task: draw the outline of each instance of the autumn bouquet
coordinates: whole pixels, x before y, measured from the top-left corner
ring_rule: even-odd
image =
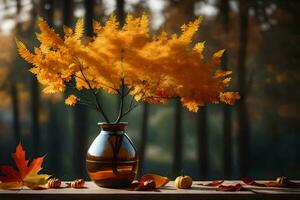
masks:
[[[181,103],[191,111],[196,112],[200,106],[210,103],[224,102],[231,105],[240,96],[235,92],[224,92],[231,80],[229,76],[232,72],[219,69],[220,59],[224,50],[217,51],[210,59],[204,59],[204,41],[192,45],[192,40],[201,22],[201,17],[181,27],[181,35],[174,34],[170,35],[163,30],[156,35],[150,35],[148,15],[144,15],[136,18],[128,14],[124,25],[122,28],[113,14],[102,26],[98,21],[93,21],[94,36],[83,38],[84,28],[82,17],[77,22],[74,29],[64,26],[64,37],[57,34],[42,18],[38,18],[38,25],[41,32],[37,34],[37,38],[41,43],[39,47],[34,48],[34,52],[30,52],[21,41],[17,42],[19,53],[24,59],[32,65],[31,71],[44,87],[43,92],[48,93],[60,93],[68,89],[72,93],[64,100],[67,105],[83,104],[89,107],[94,108],[101,113],[107,123],[117,123],[134,108],[142,102],[166,104],[171,99],[180,99]],[[119,113],[114,121],[108,118],[103,104],[100,100],[98,95],[101,89],[120,98]],[[124,100],[128,95],[132,98],[129,105],[125,105]]]

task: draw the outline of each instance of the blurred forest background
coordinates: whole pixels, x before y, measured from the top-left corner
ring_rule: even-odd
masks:
[[[205,16],[196,41],[206,41],[206,55],[210,56],[213,51],[225,48],[226,52],[222,62],[222,68],[234,71],[232,88],[240,93],[242,97],[235,106],[217,105],[202,107],[198,113],[190,113],[175,101],[166,106],[156,105],[142,105],[129,115],[125,121],[129,122],[128,134],[134,142],[140,155],[140,174],[151,172],[173,177],[179,174],[182,168],[189,175],[198,180],[215,179],[237,179],[248,175],[257,179],[266,179],[284,175],[290,178],[300,179],[300,70],[300,1],[295,0],[142,0],[0,0],[0,164],[8,164],[13,162],[9,154],[15,150],[17,143],[21,140],[31,159],[35,156],[47,154],[44,167],[47,172],[65,180],[82,177],[87,177],[84,162],[87,149],[99,132],[97,122],[102,121],[96,112],[79,106],[69,107],[64,105],[64,94],[51,96],[43,94],[37,81],[28,70],[30,66],[17,55],[15,38],[22,40],[32,49],[38,43],[35,36],[37,16],[41,16],[58,31],[62,33],[63,24],[70,26],[80,17],[84,16],[86,35],[92,35],[92,18],[104,22],[113,11],[122,24],[127,12],[137,15],[147,11],[151,20],[151,29],[155,32],[163,28],[170,32],[179,32],[182,24],[194,19],[198,16]],[[107,109],[113,116],[117,108],[117,98],[102,93]]]

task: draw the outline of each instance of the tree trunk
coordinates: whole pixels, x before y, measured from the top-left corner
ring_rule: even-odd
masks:
[[[33,77],[31,83],[31,113],[32,127],[33,145],[33,151],[35,156],[37,156],[39,152],[39,144],[40,140],[39,127],[39,104],[40,106],[39,98],[40,94],[39,91],[39,87],[38,82],[35,77]]]
[[[86,36],[90,37],[93,36],[93,26],[94,10],[94,0],[85,0],[84,3],[86,13],[85,16],[85,27],[86,33],[85,31]]]
[[[199,176],[200,180],[204,180],[207,179],[208,173],[208,146],[207,127],[207,119],[206,112],[207,108],[205,107],[200,107],[200,109],[198,112],[197,126],[198,138],[198,152],[199,172]]]
[[[173,175],[174,177],[179,176],[182,168],[181,161],[182,163],[182,107],[179,99],[176,101],[175,110],[175,117],[174,122],[175,120],[174,127],[174,144],[173,163]]]
[[[143,174],[144,170],[145,155],[146,149],[146,144],[148,132],[148,126],[149,110],[149,106],[146,102],[144,103],[143,104],[143,112],[142,121],[141,136],[139,152],[139,168],[138,177],[139,177]]]
[[[71,27],[73,18],[73,0],[64,0],[63,3],[63,24],[67,26]]]
[[[232,128],[231,123],[232,119],[231,114],[231,109],[229,105],[223,104],[223,157],[223,168],[224,178],[227,179],[231,177],[232,163]],[[224,33],[227,38],[229,27],[229,0],[221,0],[220,5],[220,17],[222,22],[223,28]],[[222,62],[221,65],[223,70],[228,70],[227,66],[228,64],[228,53],[229,52],[225,51],[222,58]]]
[[[238,90],[242,98],[237,102],[238,128],[239,154],[239,159],[240,177],[244,177],[248,175],[248,170],[251,164],[250,160],[251,160],[249,148],[249,126],[247,110],[246,105],[246,53],[247,46],[248,30],[248,16],[249,2],[245,0],[239,0],[240,20],[240,44],[238,58],[238,67],[237,71],[238,77]]]
[[[61,147],[61,142],[63,139],[61,133],[61,128],[59,124],[59,115],[57,105],[56,105],[52,102],[48,101],[48,106],[49,118],[47,130],[48,134],[49,152],[49,158],[50,168],[51,172],[54,172],[58,178],[61,174],[61,163],[62,159],[61,154],[62,154]]]
[[[121,27],[124,25],[125,19],[125,10],[124,12],[125,1],[123,0],[116,0],[116,4],[117,2],[116,6],[117,6],[116,8],[117,18],[119,22]]]
[[[20,123],[19,106],[19,99],[17,87],[15,82],[13,81],[11,84],[11,97],[12,101],[13,115],[13,120],[14,136],[16,146],[20,141],[21,139],[20,128]]]
[[[11,82],[10,89],[11,98],[12,102],[13,120],[14,139],[16,145],[20,142],[21,138],[20,121],[19,102],[19,98],[17,84],[16,77],[14,77],[14,76],[15,73],[13,71],[10,75]],[[17,12],[17,16],[19,15],[21,8],[21,4],[20,0],[17,0],[16,3]],[[16,36],[18,36],[20,31],[20,27],[18,22],[16,28]],[[15,58],[14,61],[14,66],[12,70],[15,71],[17,66],[17,63]]]
[[[86,153],[87,149],[87,122],[88,122],[87,118],[88,114],[86,109],[84,106],[80,105],[76,105],[74,108],[74,152],[73,159],[75,175],[77,177],[86,177],[85,162]],[[93,12],[94,1],[92,0],[85,0],[84,3],[86,13],[84,18],[85,30],[86,30],[85,34],[88,36],[92,36],[93,32],[92,20],[94,15]]]
[[[75,174],[74,175],[75,177],[79,177],[83,178],[85,175],[85,162],[87,142],[87,116],[87,112],[84,106],[80,105],[76,105],[74,108],[74,120],[73,118],[74,126],[74,141],[73,146],[74,144],[73,150],[74,154],[73,155],[73,165]]]

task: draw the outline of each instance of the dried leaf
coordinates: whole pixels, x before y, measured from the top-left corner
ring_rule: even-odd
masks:
[[[268,181],[270,182],[266,182],[262,185],[264,185],[264,187],[286,187],[285,184],[280,183],[275,181]]]
[[[196,185],[210,186],[213,187],[219,186],[225,181],[223,180],[215,180],[217,181],[213,181],[209,183],[205,184],[200,183]]]
[[[166,185],[169,181],[170,180],[166,177],[161,176],[156,174],[146,174],[142,176],[139,182],[136,182],[132,183],[131,187],[133,191],[153,191]]]
[[[0,179],[0,188],[3,189],[8,189],[19,188],[23,186],[26,186],[33,189],[43,187],[44,184],[46,184],[48,179],[49,179],[50,175],[44,174],[38,174],[38,173],[42,168],[41,166],[43,162],[44,158],[45,157],[39,157],[33,160],[29,166],[28,165],[28,160],[26,160],[25,156],[25,152],[22,147],[21,143],[16,147],[16,152],[12,154],[12,156],[15,162],[18,169],[18,171],[16,171],[13,167],[8,165],[2,166],[0,166],[0,172],[1,172],[6,176],[1,176]]]
[[[170,180],[166,177],[161,176],[156,174],[146,174],[141,177],[140,182],[144,182],[152,180],[155,184],[155,188],[160,188],[166,185],[169,181]]]
[[[256,186],[266,187],[266,185],[262,183],[259,183],[250,178],[243,178],[242,180],[245,184],[249,185]]]
[[[152,180],[148,180],[143,182],[138,182],[133,189],[133,191],[152,191],[156,189],[156,186],[154,181]]]
[[[275,180],[277,181],[271,181],[260,183],[257,182],[250,178],[246,178],[242,179],[243,182],[248,185],[264,187],[280,187],[291,188],[300,187],[300,184],[293,182],[289,180],[285,177],[279,177]]]
[[[220,185],[217,189],[217,191],[226,191],[230,192],[241,191],[245,191],[245,187],[244,189],[241,184],[236,184],[234,185]]]
[[[294,188],[300,187],[300,184],[289,180],[288,178],[284,177],[279,177],[275,180],[277,181],[271,181],[264,184],[268,187],[279,187]]]

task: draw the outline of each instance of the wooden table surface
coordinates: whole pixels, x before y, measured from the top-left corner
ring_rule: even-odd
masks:
[[[300,189],[274,188],[269,189],[259,188],[247,188],[247,191],[233,192],[224,192],[216,191],[215,189],[197,185],[198,182],[194,182],[192,188],[188,189],[176,189],[173,182],[168,183],[167,186],[157,191],[131,191],[124,189],[115,189],[101,188],[90,182],[86,182],[86,188],[81,189],[65,188],[56,189],[38,190],[23,189],[21,190],[0,190],[0,200],[15,200],[13,199],[31,200],[62,199],[66,200],[77,199],[77,200],[86,199],[113,200],[117,199],[124,200],[134,200],[138,199],[145,200],[170,200],[179,199],[177,200],[196,199],[202,200],[209,199],[226,199],[230,200],[241,199],[245,200],[248,199],[285,199],[283,200],[291,199],[300,200]],[[224,185],[239,183],[239,181],[225,181]],[[65,186],[64,182],[61,187]]]

